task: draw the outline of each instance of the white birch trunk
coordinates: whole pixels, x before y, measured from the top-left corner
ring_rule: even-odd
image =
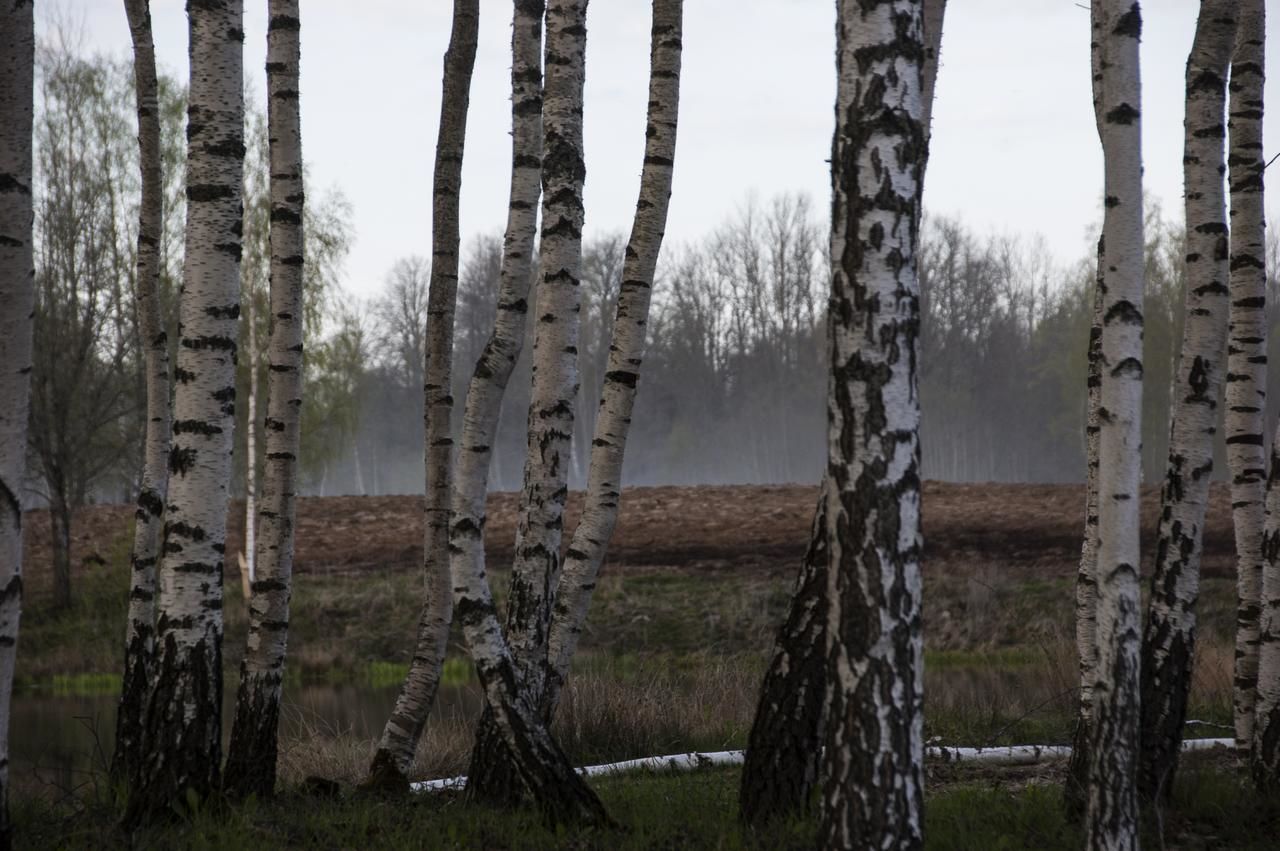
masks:
[[[1185,213],[1187,226],[1185,323],[1177,377],[1172,390],[1169,450],[1151,592],[1142,644],[1141,677],[1141,719],[1142,741],[1139,766],[1139,793],[1144,799],[1167,798],[1176,770],[1193,661],[1203,528],[1213,464],[1213,444],[1219,421],[1218,401],[1223,384],[1229,303],[1228,232],[1223,188],[1226,82],[1236,22],[1234,0],[1202,0],[1195,36],[1186,68],[1186,110],[1184,152]]]
[[[174,407],[173,442],[169,460],[170,482],[159,576],[157,668],[144,720],[145,755],[130,793],[126,823],[133,824],[206,798],[218,788],[221,756],[222,641],[222,583],[234,424],[236,336],[239,317],[239,270],[242,240],[243,97],[241,0],[205,0],[189,7],[191,75],[188,112],[187,222]]]
[[[828,559],[827,542],[826,483],[824,479],[813,519],[809,544],[796,579],[788,614],[777,635],[770,665],[766,672],[749,738],[739,793],[740,814],[743,820],[756,825],[810,809],[813,788],[818,779],[819,757],[823,739],[827,681],[826,652]],[[921,95],[921,123],[926,142],[926,154],[919,166],[921,183],[927,167],[927,148],[931,141],[931,116],[941,53],[945,0],[924,0],[922,13],[924,30]],[[919,205],[916,218],[924,211]]]
[[[1103,0],[1092,14],[1101,15],[1104,62],[1098,120],[1105,161],[1105,252],[1098,486],[1100,504],[1097,559],[1097,677],[1094,685],[1093,730],[1085,827],[1087,849],[1136,849],[1138,807],[1135,787],[1138,750],[1140,621],[1139,564],[1139,504],[1142,378],[1143,230],[1139,48],[1141,18],[1138,4],[1115,0]]]
[[[255,578],[256,554],[256,499],[257,495],[256,444],[257,403],[258,395],[258,361],[259,355],[256,332],[255,293],[251,288],[244,294],[244,318],[247,325],[247,359],[249,375],[249,394],[247,402],[246,431],[246,492],[244,522],[244,556],[242,581],[246,591],[245,598],[246,606],[250,600],[252,584]]]
[[[128,777],[137,767],[143,706],[154,660],[156,575],[168,478],[168,462],[171,422],[169,364],[167,333],[162,323],[159,303],[160,245],[163,223],[163,190],[157,74],[148,0],[125,0],[134,51],[134,68],[141,175],[136,288],[137,313],[144,350],[147,416],[143,470],[135,517],[124,671],[117,717],[113,772],[118,778]]]
[[[426,497],[424,543],[425,596],[411,666],[370,768],[370,782],[403,786],[435,697],[447,648],[454,590],[450,574],[449,529],[453,478],[452,401],[452,355],[459,258],[459,201],[470,85],[477,46],[479,19],[479,0],[455,0],[450,42],[444,60],[442,105],[434,174],[432,232],[433,252],[428,295],[424,389]]]
[[[1064,789],[1064,799],[1069,817],[1076,818],[1084,812],[1087,801],[1089,746],[1092,735],[1093,684],[1096,677],[1097,655],[1097,618],[1098,481],[1102,359],[1101,343],[1105,290],[1105,235],[1098,238],[1091,325],[1087,353],[1087,414],[1085,434],[1086,464],[1086,501],[1085,526],[1076,583],[1075,624],[1079,674],[1079,697],[1072,749]],[[1091,0],[1091,78],[1095,122],[1100,138],[1103,132],[1101,103],[1104,59],[1102,0]]]
[[[1239,633],[1237,647],[1237,709],[1241,704],[1239,693],[1247,689],[1250,621],[1259,620],[1256,656],[1256,699],[1252,707],[1252,718],[1242,726],[1237,713],[1237,746],[1244,726],[1251,736],[1253,777],[1259,787],[1270,792],[1280,787],[1280,439],[1272,438],[1270,474],[1266,486],[1265,528],[1262,547],[1262,576],[1256,579],[1241,573]],[[1232,278],[1265,288],[1264,152],[1263,133],[1265,46],[1265,9],[1263,0],[1243,0],[1232,68],[1230,118],[1231,140],[1230,179],[1232,195]],[[1260,609],[1260,616],[1247,611],[1251,602]]]
[[[280,704],[289,623],[301,409],[303,400],[304,280],[304,191],[299,102],[300,31],[299,0],[270,0],[267,39],[267,76],[270,177],[270,313],[263,491],[260,517],[248,516],[246,530],[258,519],[262,525],[256,571],[250,562],[249,630],[245,657],[242,664],[223,788],[231,797],[270,796],[275,787]]]
[[[922,104],[924,39],[921,3],[902,0],[871,5],[844,0],[837,7],[837,102],[832,157],[831,296],[828,321],[830,359],[826,501],[828,561],[828,714],[822,766],[821,848],[920,848],[923,844],[923,651],[921,620],[918,354],[919,294],[916,261],[923,165],[926,151]]]
[[[32,3],[7,3],[0,7],[0,847],[11,848],[12,834],[8,805],[9,775],[8,771],[10,710],[22,595],[22,491],[26,459],[34,300],[32,156],[34,85],[34,20]]]
[[[513,325],[523,321],[523,304],[517,309],[500,309],[495,331],[477,367],[469,390],[450,539],[456,611],[486,696],[486,714],[520,786],[529,789],[542,813],[552,822],[610,822],[598,798],[578,776],[548,730],[537,705],[522,686],[520,669],[504,639],[484,569],[483,536],[487,469],[501,396],[520,344]],[[573,77],[574,48],[585,36],[585,0],[553,0],[547,15],[547,80],[555,79],[556,109],[542,108],[545,145],[542,169],[581,174],[580,138],[577,146],[562,137],[565,113],[575,111],[565,100],[566,76]],[[504,262],[502,292],[515,294],[521,283],[508,277],[508,269],[518,278],[522,266],[527,273],[525,215],[532,217],[534,208],[516,197],[516,187],[532,193],[536,159],[529,148],[521,146],[520,130],[531,129],[517,120],[511,209]],[[523,78],[528,87],[523,113],[518,102],[513,107],[517,115],[533,115],[542,99],[532,92],[537,74],[529,66]],[[529,27],[541,4],[524,0],[517,3],[517,40],[522,25]],[[558,184],[559,197],[550,209],[558,221],[576,205]],[[580,133],[581,53],[577,57],[578,127]],[[549,263],[543,250],[544,274],[557,274]],[[581,222],[580,193],[577,200],[579,238]],[[520,229],[512,226],[520,212]],[[467,788],[474,795],[474,776]],[[548,211],[544,208],[544,240]]]
[[[585,80],[586,0],[553,0],[547,5],[543,115],[542,214],[539,254],[540,272],[536,295],[527,448],[506,617],[506,639],[518,669],[516,684],[530,704],[540,708],[548,663],[547,644],[553,595],[559,577],[564,504],[567,497],[576,404],[579,387],[578,355],[581,297],[581,239],[584,220],[583,193],[585,174],[582,133],[583,89]],[[469,772],[468,795],[502,805],[514,802],[521,794],[514,767],[490,711],[485,713],[478,728]]]
[[[683,0],[654,0],[651,40],[651,65],[644,165],[632,232],[626,249],[612,337],[591,447],[588,483],[581,518],[570,543],[555,597],[554,614],[548,638],[549,679],[543,702],[548,718],[553,713],[578,642],[606,549],[616,523],[621,496],[624,456],[645,347],[647,326],[657,260],[665,232],[670,197],[676,143],[682,40]]]
[[[1262,127],[1265,7],[1263,0],[1241,0],[1230,76],[1228,181],[1230,189],[1230,314],[1225,421],[1227,457],[1232,477],[1232,505],[1236,539],[1238,596],[1234,694],[1234,719],[1238,752],[1246,758],[1253,744],[1258,675],[1267,465],[1264,443],[1267,364],[1265,230]]]

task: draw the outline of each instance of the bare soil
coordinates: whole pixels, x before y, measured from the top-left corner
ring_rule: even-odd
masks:
[[[792,574],[804,551],[818,489],[812,485],[629,488],[625,493],[619,522],[608,552],[609,569],[676,568],[700,573],[724,570]],[[1022,576],[1063,577],[1075,572],[1083,521],[1083,486],[1076,485],[966,484],[928,482],[924,494],[925,571],[954,576],[1008,567]],[[299,502],[295,569],[301,573],[406,570],[422,564],[422,498],[414,496],[301,498]],[[74,523],[73,563],[87,570],[128,550],[133,509],[129,506],[97,505],[79,510]],[[1226,485],[1214,484],[1205,534],[1204,576],[1229,577],[1234,569],[1231,519]],[[510,563],[516,519],[516,494],[502,492],[489,499],[486,544],[489,565],[500,569]],[[24,559],[28,588],[37,593],[48,585],[51,561],[48,513],[27,514]],[[1144,561],[1149,563],[1156,532],[1158,491],[1148,487],[1143,496]],[[243,547],[243,504],[233,503],[229,526],[229,553]],[[572,493],[568,504],[567,529],[573,530],[581,507],[582,493]]]

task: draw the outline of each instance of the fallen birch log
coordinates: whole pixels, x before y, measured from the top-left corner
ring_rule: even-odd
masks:
[[[926,760],[948,763],[979,763],[1010,766],[1030,765],[1069,758],[1071,746],[1041,745],[1014,746],[981,748],[932,746],[926,749]],[[720,752],[696,752],[650,757],[579,768],[579,772],[585,776],[602,776],[642,770],[657,771],[691,770],[705,767],[742,765],[744,751],[737,750]],[[461,789],[466,785],[466,776],[415,782],[410,786],[413,792],[429,792]],[[1211,739],[1184,739],[1181,750],[1188,752],[1234,747],[1234,738],[1215,738]]]

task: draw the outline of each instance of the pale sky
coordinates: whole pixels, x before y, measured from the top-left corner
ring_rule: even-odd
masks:
[[[1085,228],[1099,214],[1102,164],[1089,95],[1089,11],[1071,0],[951,0],[947,11],[926,193],[927,210],[960,217],[977,230],[1043,235],[1062,261],[1085,254]],[[304,0],[302,7],[302,110],[304,155],[311,168],[312,191],[339,186],[353,204],[356,239],[347,264],[346,288],[362,296],[375,294],[395,259],[413,253],[429,255],[431,172],[439,114],[442,59],[449,33],[451,4],[448,0]],[[783,191],[806,191],[822,212],[829,201],[828,153],[833,122],[835,2],[831,0],[686,0],[680,120],[668,244],[692,241],[715,227],[752,193],[763,199]],[[589,10],[585,120],[587,233],[629,229],[637,192],[644,140],[650,3],[639,0],[592,0]],[[481,0],[481,30],[468,119],[461,216],[464,236],[500,232],[505,221],[510,159],[510,1]],[[1193,0],[1147,0],[1142,53],[1146,186],[1172,215],[1180,210],[1184,66],[1199,5]],[[90,47],[126,56],[131,42],[119,0],[63,0],[72,16],[83,14]],[[161,68],[187,78],[187,38],[183,0],[151,0]],[[1267,154],[1280,153],[1280,14],[1268,20]],[[247,0],[245,69],[264,101],[266,0]]]

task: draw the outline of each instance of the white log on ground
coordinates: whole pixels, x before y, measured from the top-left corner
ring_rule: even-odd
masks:
[[[1072,751],[1071,745],[1017,745],[993,747],[965,747],[931,746],[925,749],[925,761],[1002,766],[1028,766],[1069,759]],[[576,768],[580,774],[587,777],[607,776],[638,771],[679,771],[742,765],[745,758],[744,750],[717,752],[691,752],[641,758]],[[415,782],[410,785],[411,792],[422,793],[457,790],[466,786],[466,775]],[[1233,747],[1234,740],[1229,738],[1185,739],[1182,745],[1183,752],[1202,752]]]

